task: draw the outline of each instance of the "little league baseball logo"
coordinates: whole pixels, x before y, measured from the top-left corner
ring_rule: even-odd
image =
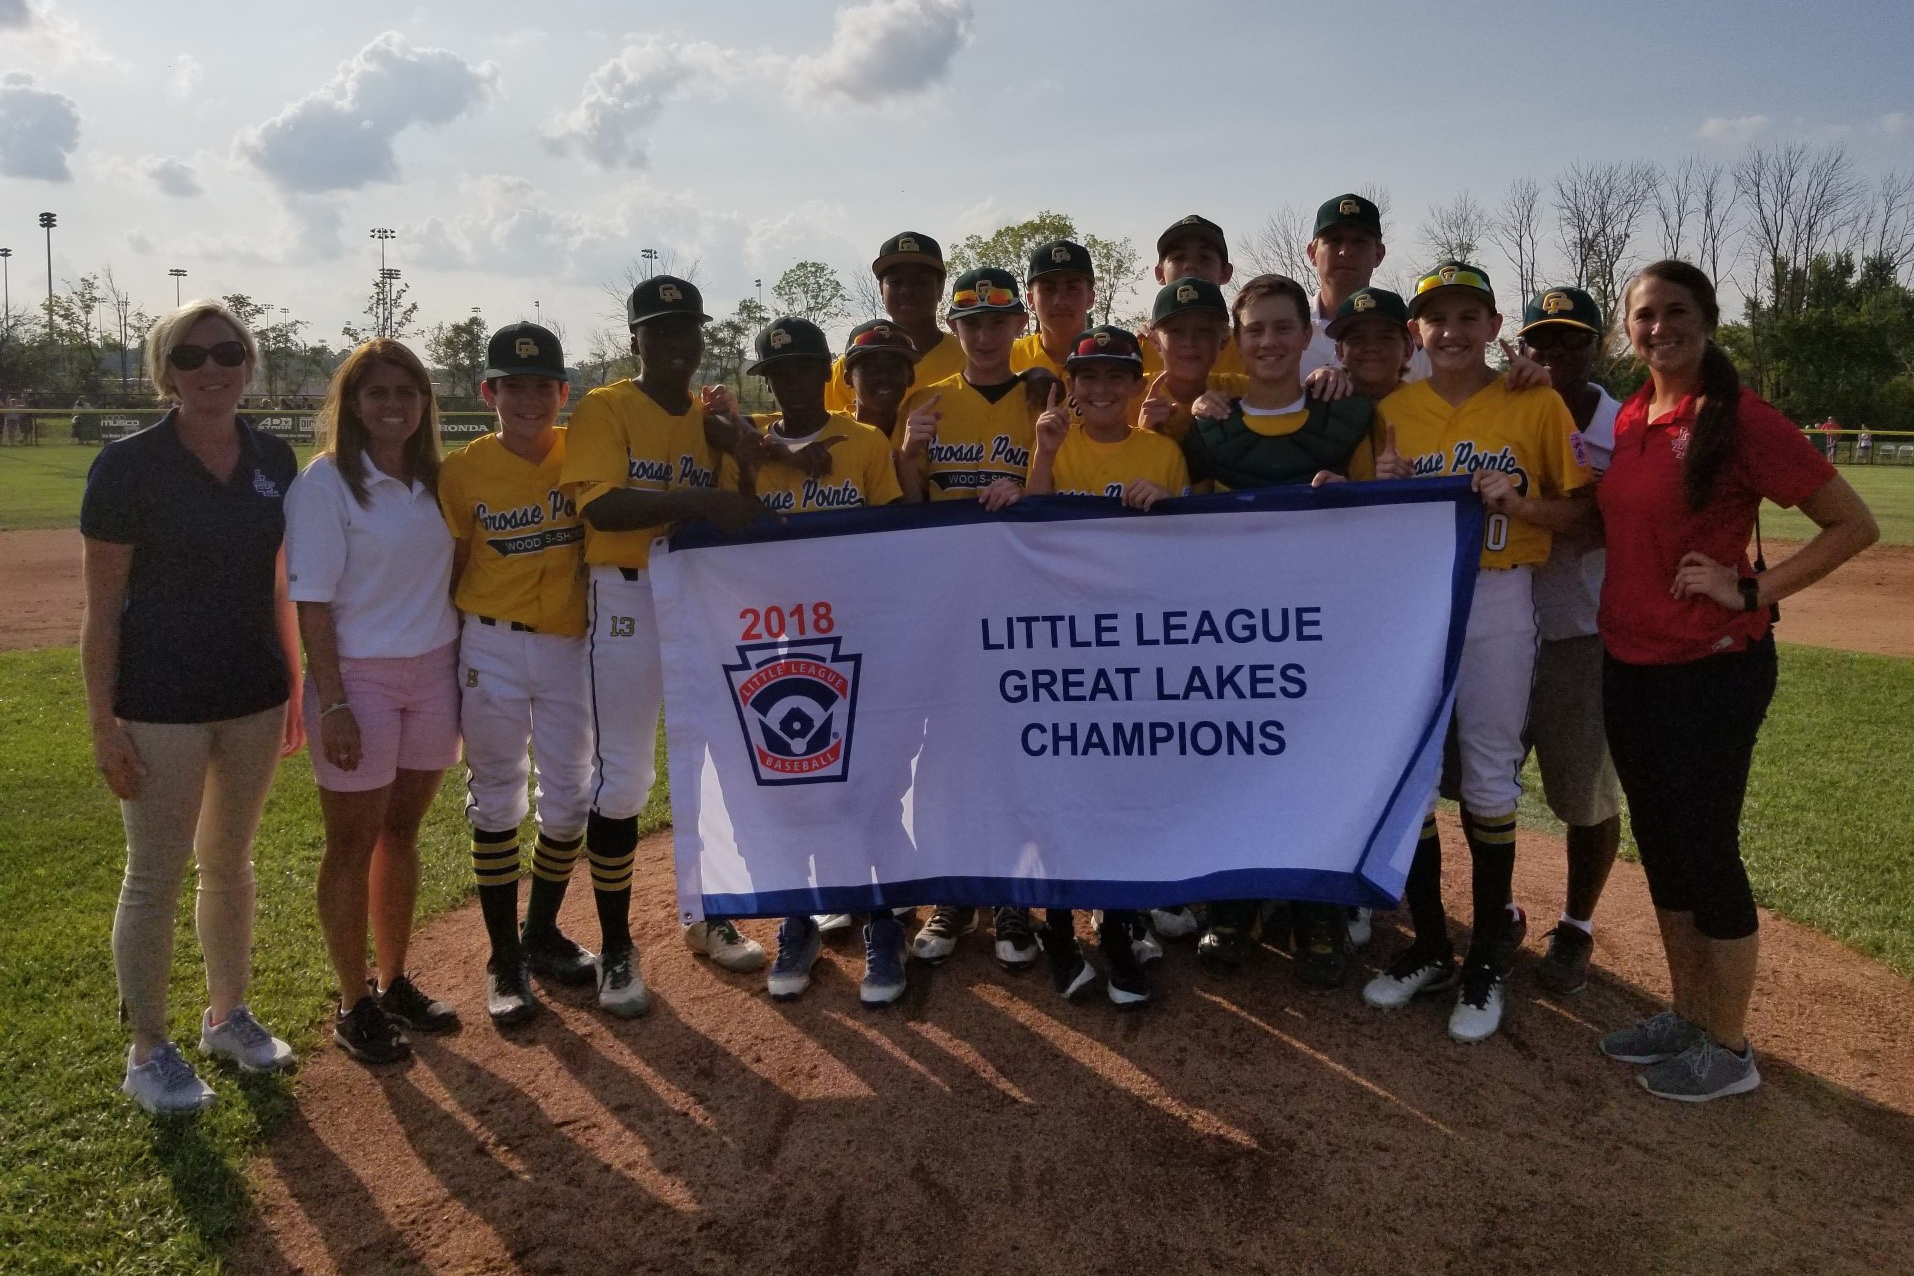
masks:
[[[764,786],[837,782],[847,780],[861,656],[841,652],[840,637],[738,645],[739,663],[723,665],[758,785]]]

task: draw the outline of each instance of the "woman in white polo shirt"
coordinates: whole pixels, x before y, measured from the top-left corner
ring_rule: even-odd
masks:
[[[305,711],[327,840],[318,876],[318,910],[342,996],[334,1040],[355,1059],[371,1064],[403,1059],[410,1047],[402,1030],[443,1031],[457,1025],[456,1014],[420,991],[404,970],[419,878],[418,830],[445,771],[458,757],[457,626],[449,589],[454,546],[437,506],[439,420],[428,374],[416,354],[383,337],[363,344],[337,369],[319,418],[328,443],[293,485],[287,500],[288,577],[307,660]],[[365,959],[369,917],[378,969],[376,982],[369,980]]]

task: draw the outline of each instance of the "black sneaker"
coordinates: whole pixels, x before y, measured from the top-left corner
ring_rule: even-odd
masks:
[[[1005,969],[1015,971],[1027,969],[1035,964],[1041,952],[1029,910],[1015,907],[1000,907],[993,910],[994,952],[996,959]]]
[[[912,956],[929,964],[941,963],[953,954],[960,938],[977,927],[977,909],[967,906],[938,906],[914,938],[912,944]]]
[[[1584,989],[1588,981],[1588,973],[1592,952],[1592,936],[1578,927],[1563,923],[1547,933],[1548,949],[1536,968],[1536,981],[1547,990],[1558,995],[1571,995]]]
[[[597,958],[591,953],[554,927],[548,930],[521,932],[521,943],[530,971],[570,986],[582,986],[595,983],[597,979]]]
[[[1256,946],[1257,937],[1253,927],[1213,922],[1204,932],[1197,945],[1197,953],[1200,962],[1213,973],[1224,974],[1232,973],[1242,966]]]
[[[522,960],[492,958],[486,965],[487,1013],[496,1027],[505,1028],[525,1023],[537,1015],[538,1004],[531,991],[525,965]]]
[[[427,996],[405,975],[400,975],[383,991],[377,993],[379,1005],[386,1015],[413,1030],[428,1033],[442,1033],[451,1031],[459,1026],[459,1018],[451,1007]]]
[[[1105,918],[1098,931],[1099,952],[1104,961],[1107,993],[1111,1002],[1120,1007],[1140,1006],[1148,1002],[1150,994],[1145,968],[1135,952],[1136,924],[1129,920]]]
[[[334,1042],[352,1058],[364,1064],[377,1065],[399,1061],[411,1054],[409,1041],[394,1021],[380,1006],[376,998],[369,993],[361,998],[349,1009],[335,1016]]]
[[[1073,929],[1046,926],[1041,934],[1042,947],[1048,962],[1055,989],[1065,1000],[1072,1000],[1088,989],[1095,981],[1096,972],[1086,960]]]
[[[1325,909],[1313,908],[1299,911],[1296,930],[1296,972],[1302,981],[1316,987],[1333,988],[1341,985],[1345,977],[1349,960],[1349,945],[1346,914],[1341,908]]]

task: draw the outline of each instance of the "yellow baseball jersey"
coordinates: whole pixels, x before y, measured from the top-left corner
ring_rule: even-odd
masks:
[[[1041,332],[1031,332],[1019,338],[1013,344],[1010,359],[1012,371],[1019,373],[1035,368],[1044,369],[1061,378],[1064,374],[1062,366],[1050,358],[1044,347]]]
[[[694,394],[686,414],[670,415],[630,379],[587,392],[570,416],[568,445],[561,474],[581,511],[605,492],[619,488],[653,491],[716,487],[716,455],[705,438],[703,408]],[[621,531],[601,531],[586,522],[585,563],[641,569],[647,565],[650,542],[665,531],[663,526]]]
[[[928,500],[972,499],[996,478],[1009,477],[1021,481],[1026,477],[1035,436],[1034,422],[1041,409],[1031,406],[1024,386],[1012,386],[995,404],[976,390],[960,373],[911,392],[902,407],[892,441],[901,447],[909,414],[934,394],[940,396],[936,409],[941,413],[937,437],[930,443],[927,456]]]
[[[777,460],[762,465],[755,476],[755,494],[769,510],[782,514],[887,505],[902,498],[889,438],[880,431],[841,413],[833,413],[829,422],[804,444],[834,438],[842,440],[831,448],[831,469],[827,475],[815,479],[792,465]],[[739,470],[735,459],[727,454],[720,459],[719,485],[726,488],[738,488]],[[781,418],[775,415],[752,417],[754,423],[767,430]]]
[[[1168,490],[1173,497],[1190,494],[1190,474],[1180,446],[1164,435],[1135,428],[1121,441],[1107,444],[1090,438],[1080,426],[1073,426],[1066,434],[1052,462],[1052,487],[1055,494],[1100,496],[1120,498],[1129,482],[1146,479]]]
[[[1213,371],[1208,378],[1207,389],[1220,393],[1232,399],[1239,399],[1249,391],[1249,380],[1245,374]],[[1186,404],[1178,402],[1171,416],[1162,423],[1158,432],[1179,443],[1193,425],[1193,403]],[[1139,424],[1143,399],[1147,397],[1149,383],[1156,374],[1150,374],[1144,385],[1144,391],[1138,402]]]
[[[442,514],[453,536],[469,544],[468,558],[455,592],[456,606],[465,613],[524,624],[537,632],[581,637],[586,623],[586,579],[583,556],[584,529],[572,493],[561,484],[567,429],[558,427],[554,445],[541,463],[534,464],[512,453],[497,434],[484,435],[447,456],[442,464],[438,495]]]
[[[905,397],[933,383],[961,373],[966,360],[957,339],[949,333],[942,333],[937,344],[917,357],[913,381]],[[855,391],[849,380],[845,360],[841,355],[833,364],[832,377],[826,388],[825,405],[832,412],[853,413],[856,405]]]
[[[1219,374],[1246,376],[1246,369],[1233,334],[1228,336],[1211,369],[1212,376]],[[1164,370],[1161,355],[1153,340],[1145,339],[1140,342],[1144,361],[1146,382]]]
[[[1594,473],[1576,457],[1573,441],[1575,422],[1563,400],[1549,387],[1509,390],[1504,376],[1499,377],[1456,407],[1443,398],[1425,380],[1406,383],[1381,401],[1377,408],[1383,422],[1395,428],[1399,452],[1418,476],[1469,475],[1488,468],[1504,471],[1523,496],[1557,498],[1596,481]],[[1552,533],[1527,521],[1491,513],[1485,527],[1482,567],[1503,568],[1540,564],[1550,557]]]

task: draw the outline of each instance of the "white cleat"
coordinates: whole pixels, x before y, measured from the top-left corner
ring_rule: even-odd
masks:
[[[748,973],[763,967],[767,957],[765,950],[758,942],[744,936],[729,920],[706,920],[683,927],[683,937],[687,946],[694,952],[707,957],[722,968],[739,973]]]

